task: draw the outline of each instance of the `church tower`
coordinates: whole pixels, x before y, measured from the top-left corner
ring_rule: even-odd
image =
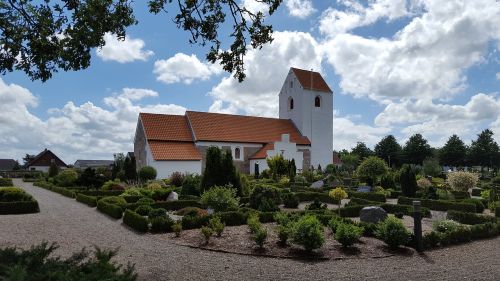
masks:
[[[294,68],[290,68],[289,72],[286,78],[279,95],[279,119],[291,119],[302,134],[308,137],[311,143],[311,163],[316,169],[319,163],[323,169],[328,165],[332,163],[333,143],[333,93],[319,72],[310,71]]]

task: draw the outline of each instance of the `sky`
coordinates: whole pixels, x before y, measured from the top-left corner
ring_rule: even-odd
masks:
[[[452,134],[458,134],[468,145],[483,129],[492,128],[498,143],[500,135],[500,2],[495,0],[371,0],[367,1],[347,0],[326,1],[285,0],[274,14],[266,17],[265,23],[272,24],[274,41],[259,50],[250,49],[245,58],[246,78],[242,84],[218,66],[205,61],[206,47],[188,44],[189,34],[177,28],[172,21],[176,10],[166,14],[153,15],[148,13],[145,1],[135,1],[134,8],[139,24],[127,29],[127,38],[121,42],[112,34],[106,34],[106,46],[93,51],[92,63],[88,69],[75,72],[57,72],[48,82],[32,81],[22,72],[16,71],[0,76],[0,158],[20,159],[26,154],[36,154],[48,147],[69,165],[78,159],[112,159],[112,153],[133,151],[133,140],[139,112],[182,114],[187,110],[203,111],[274,117],[278,117],[278,93],[290,67],[319,70],[334,93],[333,150],[350,149],[360,140],[372,148],[384,135],[393,134],[402,145],[412,134],[420,133],[435,147],[441,147]],[[241,0],[241,4],[254,11],[268,11],[266,6],[253,0]],[[225,32],[221,37],[224,44],[232,42]]]

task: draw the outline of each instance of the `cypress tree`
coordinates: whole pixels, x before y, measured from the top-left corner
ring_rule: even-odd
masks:
[[[416,176],[412,166],[408,165],[409,164],[404,164],[401,169],[400,176],[400,182],[402,191],[405,196],[410,197],[414,197],[416,193],[417,187]]]
[[[206,163],[201,184],[201,190],[202,192],[216,185],[220,185],[223,180],[222,165],[221,166],[222,160],[221,150],[218,147],[212,146],[207,149],[206,156]]]

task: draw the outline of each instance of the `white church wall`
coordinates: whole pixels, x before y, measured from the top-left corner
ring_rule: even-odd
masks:
[[[273,157],[277,155],[282,155],[284,159],[291,160],[294,158],[297,170],[301,170],[303,165],[303,152],[298,151],[297,144],[290,142],[289,138],[289,134],[283,134],[281,141],[274,142],[274,149],[267,151],[268,157]],[[261,172],[268,167],[266,159],[254,159],[250,161],[250,173],[253,174],[255,173],[255,163],[259,162],[259,171]]]
[[[175,172],[179,172],[185,174],[185,173],[190,174],[201,174],[201,170],[202,164],[200,160],[192,161],[160,161],[154,160],[153,156],[149,147],[149,145],[146,145],[147,161],[147,165],[152,167],[156,169],[157,173],[157,178],[160,179],[168,178]]]

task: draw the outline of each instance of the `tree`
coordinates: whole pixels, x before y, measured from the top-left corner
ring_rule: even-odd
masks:
[[[466,155],[467,153],[467,149],[463,141],[456,135],[452,135],[448,140],[444,146],[439,150],[439,159],[441,164],[444,165],[455,167],[461,166],[465,164]]]
[[[112,177],[113,179],[119,176],[120,172],[123,171],[124,164],[125,160],[125,155],[122,153],[115,153],[114,156],[114,161],[112,169]]]
[[[92,49],[104,46],[105,42],[104,37],[106,33],[116,34],[119,39],[125,40],[126,28],[138,23],[134,16],[131,0],[83,1],[44,1],[25,0],[21,1],[0,1],[0,73],[10,72],[15,69],[24,71],[32,80],[47,81],[57,70],[81,70],[90,66]],[[240,82],[245,78],[243,58],[249,48],[260,49],[263,45],[272,41],[272,26],[264,24],[264,14],[251,12],[237,0],[225,0],[203,1],[199,0],[175,1],[178,5],[174,7],[171,0],[149,0],[148,4],[150,13],[155,14],[179,8],[173,21],[176,25],[191,34],[190,44],[210,45],[209,51],[206,56],[207,60],[214,63],[219,61],[225,71],[234,72]],[[256,0],[269,6],[268,13],[272,16],[283,0]],[[228,46],[222,45],[221,38],[232,38],[233,42]],[[218,34],[227,30],[229,34]]]
[[[417,188],[417,184],[415,172],[412,166],[407,164],[404,164],[401,169],[400,172],[400,182],[402,191],[405,196],[410,197],[414,197],[416,193]]]
[[[340,156],[340,158],[343,164],[349,173],[352,173],[356,168],[359,163],[359,156],[353,153],[342,153]]]
[[[123,168],[126,180],[133,181],[137,180],[137,173],[135,156],[131,156],[127,155],[124,162]]]
[[[231,185],[237,192],[237,194],[241,196],[241,186],[240,175],[236,169],[233,163],[233,160],[231,151],[226,151],[223,156],[221,164],[223,174],[223,184],[227,185]]]
[[[340,187],[336,187],[338,188],[333,189],[329,192],[329,196],[338,202],[338,206],[339,216],[340,214],[341,200],[347,198],[348,196],[347,192],[342,188]]]
[[[356,146],[353,149],[352,147],[351,153],[352,153],[359,156],[360,159],[362,160],[370,156],[374,155],[374,152],[369,148],[368,148],[364,142],[357,142]]]
[[[426,139],[425,140],[421,134],[415,134],[409,138],[405,145],[403,149],[403,153],[406,163],[421,165],[424,159],[432,156],[432,150]]]
[[[52,162],[49,167],[48,174],[48,176],[52,178],[57,176],[59,172],[59,168],[56,164],[55,162]]]
[[[389,135],[384,137],[380,142],[375,145],[374,151],[376,156],[383,159],[387,162],[390,168],[392,165],[399,166],[400,162],[399,162],[402,150],[402,148],[396,140],[393,135]]]
[[[431,158],[429,158],[425,160],[424,159],[422,168],[424,175],[429,176],[435,177],[440,175],[442,171],[442,167],[439,165],[439,161],[437,159]]]
[[[147,182],[148,180],[152,180],[156,179],[157,173],[156,169],[150,166],[143,166],[139,171],[139,175],[138,173],[139,179],[143,182]]]
[[[384,160],[375,156],[370,156],[363,161],[358,167],[355,173],[360,177],[367,180],[369,185],[373,187],[376,183],[378,178],[386,174],[388,170],[388,168]]]
[[[35,155],[27,154],[26,153],[25,157],[22,158],[23,162],[24,167],[25,166],[36,157]],[[0,57],[1,59],[1,55],[0,53]]]
[[[487,129],[481,132],[476,140],[472,142],[469,151],[469,159],[473,165],[479,165],[482,167],[495,167],[500,165],[499,160],[500,149],[498,145],[493,138],[494,133],[491,130]]]
[[[204,169],[201,185],[201,190],[202,192],[214,186],[223,186],[223,181],[221,152],[219,148],[214,146],[212,146],[207,149],[206,156],[206,160],[205,171]]]

